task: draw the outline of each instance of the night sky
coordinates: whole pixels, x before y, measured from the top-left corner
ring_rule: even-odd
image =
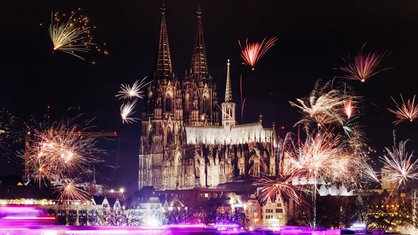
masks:
[[[406,99],[418,93],[418,1],[289,1],[267,0],[258,1],[230,0],[171,1],[165,0],[167,23],[173,68],[180,79],[184,78],[184,71],[190,67],[192,48],[195,40],[196,10],[200,4],[201,9],[209,71],[217,82],[219,101],[223,102],[226,71],[226,60],[231,58],[231,71],[234,100],[239,104],[239,76],[243,76],[244,94],[247,100],[243,122],[255,122],[263,112],[265,125],[270,128],[273,122],[289,131],[296,131],[292,126],[300,116],[297,110],[289,105],[288,101],[308,96],[318,78],[327,81],[341,74],[336,68],[344,64],[342,58],[349,54],[353,55],[366,43],[365,49],[391,53],[383,60],[383,66],[389,69],[373,77],[366,83],[348,82],[364,100],[360,120],[366,133],[366,141],[380,153],[384,146],[391,147],[393,140],[391,131],[396,130],[399,139],[411,139],[410,148],[418,152],[418,122],[393,125],[395,116],[386,109],[396,107],[390,96],[399,101],[401,92]],[[162,1],[147,0],[97,1],[37,1],[7,0],[2,2],[0,9],[0,107],[8,110],[23,121],[31,117],[40,118],[47,112],[47,105],[51,106],[50,114],[53,119],[60,119],[69,107],[78,107],[86,116],[95,118],[94,124],[99,131],[116,131],[121,135],[110,143],[108,160],[118,165],[119,169],[106,172],[114,186],[136,187],[140,124],[122,125],[119,115],[120,102],[115,97],[121,83],[131,83],[150,74],[155,63],[156,51]],[[60,52],[52,52],[52,44],[48,33],[51,11],[68,12],[81,7],[96,28],[93,32],[95,42],[109,50],[109,55],[87,54],[87,62]],[[259,62],[254,71],[242,64],[238,40],[260,41],[275,36],[279,40]],[[0,174],[17,174],[21,172],[12,156],[1,158]],[[138,106],[136,115],[140,114],[142,108]]]

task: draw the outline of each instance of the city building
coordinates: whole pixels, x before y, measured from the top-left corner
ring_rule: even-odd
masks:
[[[233,99],[230,71],[230,62],[227,60],[225,92],[223,101],[220,105],[214,77],[210,75],[207,61],[202,22],[202,13],[199,8],[196,13],[197,24],[195,44],[193,48],[190,68],[185,74],[183,79],[179,79],[173,72],[166,18],[166,10],[164,5],[161,10],[161,21],[159,33],[156,64],[152,74],[152,79],[147,88],[144,109],[142,116],[142,129],[139,154],[139,174],[138,187],[153,186],[157,191],[166,190],[183,190],[204,187],[212,188],[233,178],[240,177],[267,175],[274,175],[276,171],[276,162],[273,144],[276,136],[273,128],[264,128],[261,114],[259,122],[237,125],[236,120],[236,105]],[[265,162],[269,163],[267,168],[262,167]]]

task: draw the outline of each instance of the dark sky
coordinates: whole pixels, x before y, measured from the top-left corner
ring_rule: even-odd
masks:
[[[247,99],[244,118],[245,122],[257,121],[259,113],[263,113],[266,125],[270,126],[274,122],[290,131],[300,115],[288,102],[308,95],[317,79],[329,80],[340,73],[333,68],[343,65],[342,58],[350,54],[355,54],[366,42],[366,49],[391,52],[382,65],[392,68],[371,78],[367,83],[349,82],[364,100],[361,121],[367,135],[367,141],[379,150],[392,144],[392,130],[397,129],[399,139],[412,139],[411,147],[417,149],[418,133],[417,123],[405,123],[395,126],[391,123],[396,119],[386,108],[395,108],[391,96],[399,100],[400,92],[407,98],[418,92],[418,1],[333,1],[329,0],[291,1],[267,0],[256,1],[240,0],[228,0],[172,1],[166,0],[168,34],[174,70],[181,79],[185,70],[189,68],[195,33],[195,10],[200,4],[203,14],[203,24],[209,69],[218,86],[219,100],[223,101],[227,58],[231,59],[232,83],[235,101],[239,103],[239,76],[243,75],[244,95]],[[0,107],[5,108],[24,121],[31,116],[40,117],[45,114],[47,105],[51,105],[51,117],[59,119],[69,107],[80,107],[80,111],[96,119],[94,123],[101,131],[118,131],[120,135],[110,157],[122,167],[116,172],[111,172],[116,184],[136,187],[139,124],[123,125],[119,118],[119,101],[114,97],[121,83],[131,83],[148,75],[154,66],[162,1],[147,0],[99,1],[37,1],[7,0],[2,2],[0,9]],[[101,45],[105,42],[110,56],[90,54],[87,59],[97,61],[95,65],[63,53],[52,53],[52,45],[48,33],[51,11],[68,12],[79,7],[83,9],[97,28],[93,33],[95,42]],[[242,64],[237,40],[261,41],[264,37],[278,37],[278,42],[259,62],[254,72]],[[9,160],[0,162],[5,168],[2,172],[9,174],[13,169]]]

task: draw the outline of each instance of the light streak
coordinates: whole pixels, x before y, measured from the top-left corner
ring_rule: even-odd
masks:
[[[298,121],[295,125],[302,124],[307,128],[311,122],[314,122],[318,127],[322,127],[329,124],[338,123],[342,119],[340,110],[344,103],[344,98],[341,91],[330,87],[330,82],[325,83],[322,87],[320,81],[317,81],[313,90],[308,98],[296,99],[297,102],[289,101],[290,105],[299,109],[300,112],[304,115],[302,119]]]
[[[132,99],[136,98],[143,99],[144,97],[144,89],[151,81],[150,82],[146,82],[147,76],[140,81],[138,80],[134,82],[132,86],[131,86],[128,84],[121,84],[120,89],[120,90],[116,96],[119,99]]]
[[[92,28],[89,24],[90,22],[88,17],[84,14],[82,12],[80,8],[76,9],[78,10],[70,12],[68,19],[65,13],[61,14],[57,12],[51,12],[51,22],[49,28],[49,34],[53,44],[53,51],[61,51],[68,54],[72,55],[82,60],[86,60],[80,53],[88,53],[91,49],[95,49],[100,52],[106,55],[109,53],[105,50],[101,50],[93,41],[93,37],[91,33]]]
[[[79,177],[87,178],[89,174],[94,172],[94,165],[101,162],[99,155],[104,153],[104,151],[96,147],[96,141],[94,137],[79,135],[87,128],[71,122],[75,120],[64,120],[62,121],[41,125],[33,131],[33,136],[31,136],[27,151],[23,156],[25,163],[29,168],[28,177],[39,183],[39,187],[43,184],[47,185],[50,183],[56,186],[62,185],[66,182],[75,182]],[[69,195],[64,191],[62,191],[62,197]],[[66,190],[62,186],[61,189]]]
[[[125,123],[130,124],[135,122],[139,119],[131,116],[132,115],[135,113],[134,110],[136,104],[136,100],[135,100],[131,102],[129,101],[121,105],[120,109],[120,113],[122,118],[122,122]]]
[[[400,106],[392,97],[392,99],[396,105],[396,109],[387,109],[391,112],[395,114],[398,119],[392,123],[397,124],[398,124],[404,121],[409,121],[411,122],[415,120],[418,116],[418,104],[415,103],[415,95],[410,99],[409,99],[405,102],[402,95],[401,96],[401,100],[402,102]]]
[[[356,56],[352,57],[349,55],[347,58],[343,59],[346,64],[347,65],[337,68],[341,71],[345,73],[341,78],[344,78],[350,80],[357,80],[363,82],[367,80],[371,77],[389,68],[381,68],[381,63],[386,56],[387,52],[382,53],[372,52],[363,52],[364,46],[363,46]]]
[[[380,161],[384,164],[383,168],[389,176],[389,181],[397,184],[398,189],[401,185],[406,185],[410,181],[418,179],[418,158],[415,157],[413,152],[408,153],[406,150],[406,144],[408,140],[404,141],[400,141],[397,147],[395,143],[391,149],[385,147],[386,152],[383,156],[379,157]]]
[[[274,46],[277,41],[277,37],[274,37],[267,40],[265,38],[259,43],[260,42],[249,43],[247,38],[244,48],[243,46],[242,46],[240,41],[238,41],[241,51],[241,56],[244,61],[244,64],[246,64],[252,68],[253,71],[254,69],[256,64],[267,51],[273,46]]]

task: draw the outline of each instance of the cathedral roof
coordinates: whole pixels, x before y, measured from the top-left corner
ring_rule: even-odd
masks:
[[[208,127],[204,126],[200,127],[196,126],[185,126],[187,137],[187,144],[201,144],[199,143],[208,144],[242,144],[252,142],[270,142],[273,137],[273,133],[272,129],[263,128],[263,126],[259,123],[252,123],[248,124],[237,125],[230,128],[224,128],[223,126],[217,127]]]

